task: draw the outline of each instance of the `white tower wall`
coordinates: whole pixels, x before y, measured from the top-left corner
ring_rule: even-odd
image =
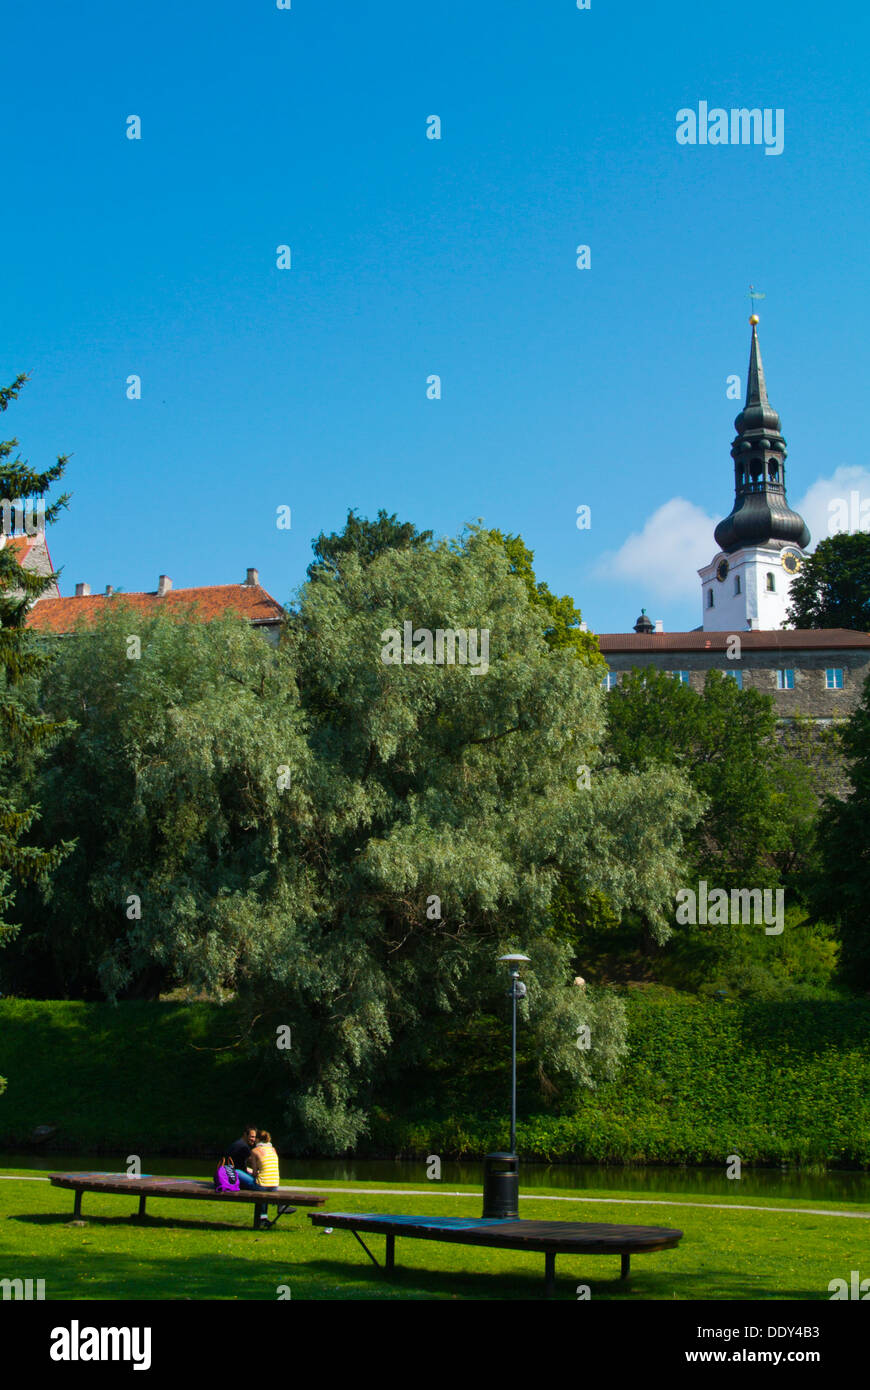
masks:
[[[743,549],[727,557],[720,551],[711,563],[698,571],[702,584],[702,624],[705,631],[741,631],[749,629],[776,630],[786,625],[792,577],[782,566],[783,550],[779,547],[756,546]],[[728,561],[728,573],[721,582],[717,577],[717,570],[723,560]],[[796,547],[789,547],[789,552],[802,556],[803,552]],[[712,591],[714,605],[709,607],[709,595]],[[769,586],[768,575],[772,575],[773,590]],[[739,579],[739,593],[735,591]]]

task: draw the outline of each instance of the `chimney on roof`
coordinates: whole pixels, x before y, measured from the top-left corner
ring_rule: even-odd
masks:
[[[106,596],[112,596],[114,592],[113,586],[107,585],[105,590]]]
[[[655,633],[664,633],[663,620],[659,619],[655,621]]]
[[[80,597],[89,596],[91,592],[89,583],[77,583],[75,587],[75,597]]]
[[[249,586],[258,586],[259,582],[258,570],[255,568],[247,567],[246,578],[244,583]]]
[[[172,588],[172,579],[166,575],[160,575],[158,582],[157,597],[164,597]]]

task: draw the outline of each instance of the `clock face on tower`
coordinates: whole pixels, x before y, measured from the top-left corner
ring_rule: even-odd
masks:
[[[802,557],[798,552],[792,549],[787,549],[782,552],[781,559],[781,565],[786,572],[791,575],[795,575],[801,567],[802,563]]]
[[[729,572],[729,563],[727,559],[723,557],[717,564],[716,573],[716,577],[719,582],[724,582]]]

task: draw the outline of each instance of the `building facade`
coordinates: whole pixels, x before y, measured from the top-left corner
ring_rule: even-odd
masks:
[[[823,723],[846,719],[860,700],[865,681],[870,673],[870,636],[849,630],[800,630],[717,632],[699,630],[673,633],[637,632],[599,635],[599,645],[610,669],[604,685],[613,689],[623,672],[649,668],[669,673],[693,689],[702,691],[707,672],[714,669],[735,680],[742,689],[754,689],[773,697],[775,715],[783,719],[802,717]]]

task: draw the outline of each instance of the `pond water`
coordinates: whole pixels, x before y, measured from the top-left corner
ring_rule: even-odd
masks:
[[[870,1172],[840,1170],[823,1173],[773,1169],[752,1169],[744,1166],[740,1182],[726,1178],[724,1168],[676,1167],[607,1167],[595,1165],[555,1165],[521,1162],[521,1189],[537,1188],[632,1192],[645,1195],[690,1194],[753,1198],[796,1198],[808,1201],[849,1201],[870,1204]],[[425,1161],[305,1159],[281,1159],[281,1182],[306,1181],[373,1182],[385,1186],[401,1183],[427,1186]],[[46,1171],[125,1171],[127,1155],[61,1154],[42,1150],[35,1153],[0,1153],[0,1169],[23,1168]],[[158,1175],[211,1176],[213,1162],[205,1158],[154,1157],[142,1156],[143,1170]],[[443,1162],[440,1186],[482,1186],[482,1163]]]

